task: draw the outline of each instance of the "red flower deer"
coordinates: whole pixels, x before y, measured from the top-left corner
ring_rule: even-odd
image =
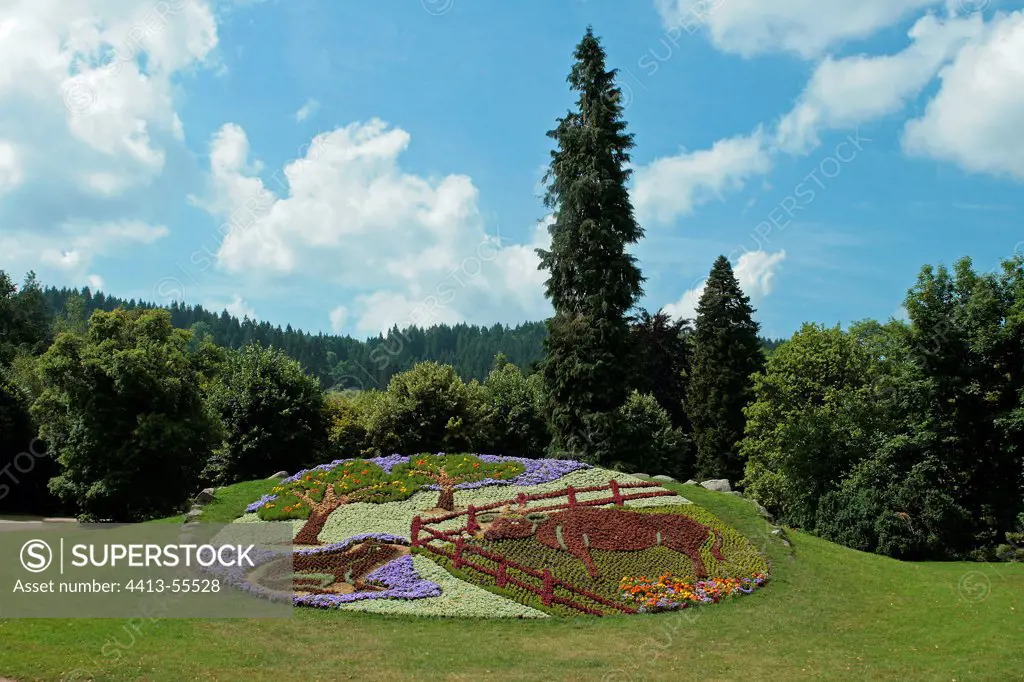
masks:
[[[593,508],[575,508],[553,513],[538,521],[523,517],[499,516],[484,533],[485,540],[496,540],[535,537],[537,541],[551,548],[565,550],[582,561],[592,577],[598,577],[600,573],[591,556],[590,550],[637,551],[657,546],[663,546],[686,555],[693,561],[697,577],[707,577],[707,572],[699,551],[710,536],[715,537],[710,551],[714,558],[720,561],[726,560],[721,551],[721,536],[693,519],[675,514],[637,513],[615,509]],[[543,516],[530,513],[530,517]]]

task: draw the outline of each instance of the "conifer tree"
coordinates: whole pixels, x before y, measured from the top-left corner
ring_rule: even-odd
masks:
[[[627,314],[641,295],[643,278],[633,256],[625,250],[644,235],[635,218],[626,185],[631,172],[627,166],[634,138],[626,132],[621,91],[615,82],[616,70],[605,67],[605,51],[589,27],[574,53],[575,61],[567,80],[572,91],[578,93],[577,103],[547,135],[556,141],[548,171],[546,203],[553,213],[551,250],[538,250],[541,260],[540,268],[549,272],[545,291],[555,310],[548,322],[547,355],[542,368],[547,398],[546,409],[554,437],[552,449],[594,462],[611,462],[616,439],[615,412],[628,397],[629,352]]]
[[[699,301],[693,337],[693,360],[688,391],[687,414],[692,425],[697,452],[697,475],[702,478],[726,478],[733,482],[739,481],[744,467],[738,454],[738,443],[744,435],[745,419],[743,409],[752,399],[752,375],[763,368],[764,358],[758,337],[759,325],[752,319],[753,309],[738,282],[726,257],[720,256],[715,262]]]

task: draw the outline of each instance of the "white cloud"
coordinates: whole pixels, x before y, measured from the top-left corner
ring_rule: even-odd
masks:
[[[133,247],[152,243],[168,235],[168,229],[163,225],[155,226],[139,221],[116,221],[103,223],[71,222],[61,225],[56,234],[44,234],[26,231],[0,232],[0,262],[19,269],[25,262],[38,263],[56,273],[62,281],[80,282],[86,279],[93,263],[100,257],[122,255]]]
[[[734,273],[744,293],[748,296],[755,307],[773,291],[773,284],[775,276],[787,253],[783,250],[772,253],[760,250],[743,253],[734,267]],[[686,291],[677,302],[664,306],[663,311],[677,319],[693,319],[696,314],[696,308],[706,285],[706,279],[701,281],[694,287]]]
[[[921,117],[906,124],[902,144],[906,153],[951,161],[969,171],[1002,175],[1024,180],[1024,139],[1019,130],[1024,117],[1024,10],[996,16],[980,38],[959,52],[955,60],[940,73],[941,88]]]
[[[349,311],[357,331],[375,333],[390,326],[461,321],[484,323],[513,318],[534,319],[547,313],[537,258],[529,246],[505,245],[491,233],[477,206],[477,190],[469,178],[460,174],[428,179],[404,172],[397,161],[410,142],[409,134],[377,120],[352,124],[317,136],[302,154],[265,183],[256,173],[260,165],[249,161],[249,143],[242,127],[225,124],[212,139],[209,195],[193,199],[193,203],[226,220],[225,237],[218,252],[218,265],[229,274],[250,277],[305,275],[349,289],[357,307]]]
[[[254,309],[238,294],[235,294],[232,301],[225,308],[229,314],[234,316],[240,319],[246,317],[253,320],[257,319]]]
[[[87,278],[88,285],[93,293],[102,289],[104,285],[104,280],[100,275],[96,274],[90,274]]]
[[[707,32],[712,43],[721,50],[736,53],[746,57],[769,52],[790,52],[804,58],[813,58],[831,48],[848,41],[865,38],[923,9],[944,4],[945,0],[784,0],[655,0],[666,29],[684,36],[688,33]]]
[[[6,140],[0,139],[0,197],[11,191],[21,184],[23,174],[18,152],[12,143]]]
[[[722,197],[725,190],[739,190],[751,178],[768,172],[773,165],[765,145],[764,133],[759,129],[748,136],[741,136],[717,141],[710,149],[661,158],[635,170],[632,198],[641,221],[651,220],[666,223],[678,216],[691,214],[696,206]]]
[[[320,103],[314,99],[308,99],[294,115],[296,121],[301,122],[313,115],[320,109]]]
[[[823,129],[849,128],[899,111],[931,81],[944,63],[951,59],[964,44],[982,33],[982,20],[980,16],[942,19],[929,15],[917,21],[908,34],[912,41],[910,46],[897,54],[874,56],[859,55],[841,59],[827,57],[819,64],[794,109],[782,118],[778,127],[777,145],[785,151],[792,153],[806,153],[819,144],[818,133]]]
[[[28,161],[23,165],[26,183],[37,179],[50,185],[58,174],[71,174],[84,190],[110,195],[130,186],[148,183],[163,170],[166,144],[180,142],[184,133],[173,103],[174,80],[187,70],[209,63],[218,40],[212,0],[122,0],[87,0],[71,3],[48,0],[3,0],[0,6],[0,97],[5,103],[0,115],[0,137],[16,135]]]
[[[329,317],[332,331],[336,334],[340,334],[344,330],[348,317],[348,311],[346,307],[342,306],[337,306],[329,312]]]

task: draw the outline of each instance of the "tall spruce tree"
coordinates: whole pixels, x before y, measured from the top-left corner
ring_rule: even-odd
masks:
[[[693,362],[688,390],[687,413],[692,425],[697,452],[698,475],[702,478],[727,478],[734,483],[741,478],[744,468],[738,452],[738,443],[744,435],[745,418],[743,409],[752,399],[752,374],[763,370],[764,358],[758,337],[759,325],[751,318],[754,311],[741,289],[727,258],[721,255],[715,262],[699,301],[693,337]]]
[[[570,110],[547,135],[557,142],[545,180],[547,187],[545,203],[553,212],[551,250],[537,250],[541,258],[540,268],[550,272],[545,291],[554,308],[554,316],[547,321],[546,359],[541,367],[547,395],[547,413],[553,433],[552,449],[598,463],[611,461],[616,443],[616,411],[629,396],[629,330],[626,316],[642,293],[642,276],[634,258],[625,249],[644,235],[636,220],[626,186],[631,171],[627,167],[634,138],[625,131],[621,90],[615,83],[616,69],[606,70],[604,49],[590,27],[574,52],[575,62],[567,79],[571,91],[579,93],[575,110]]]

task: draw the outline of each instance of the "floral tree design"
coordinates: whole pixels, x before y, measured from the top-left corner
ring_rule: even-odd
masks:
[[[392,470],[397,477],[406,479],[422,487],[436,488],[440,490],[437,507],[447,511],[454,511],[454,494],[457,487],[488,480],[509,480],[525,472],[523,464],[513,461],[488,462],[474,455],[446,455],[440,453],[436,455],[426,454],[410,457],[407,463],[396,465]]]
[[[331,513],[343,505],[355,502],[384,503],[407,499],[422,486],[422,480],[409,477],[402,477],[393,472],[387,472],[380,465],[364,460],[352,460],[330,469],[313,469],[297,478],[272,489],[276,497],[263,503],[258,510],[259,517],[265,521],[296,519],[307,519],[294,541],[297,545],[320,545],[319,536]]]

